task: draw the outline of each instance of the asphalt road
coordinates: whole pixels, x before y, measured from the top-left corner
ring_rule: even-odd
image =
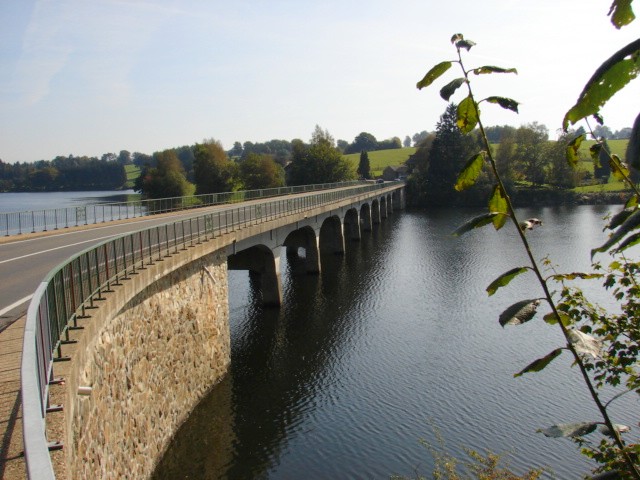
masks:
[[[47,232],[0,238],[0,332],[26,312],[30,299],[38,285],[50,270],[74,254],[111,237],[161,224],[204,214],[213,211],[237,208],[239,204],[222,205],[166,214],[78,227],[69,228]],[[266,201],[262,199],[242,203],[246,205]],[[292,196],[301,196],[306,194],[298,194]]]

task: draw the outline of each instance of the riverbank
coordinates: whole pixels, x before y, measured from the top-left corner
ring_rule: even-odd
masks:
[[[576,192],[571,190],[544,188],[519,188],[508,191],[515,207],[570,205],[609,205],[624,204],[629,198],[632,193],[623,191],[613,192]],[[423,208],[436,206],[459,207],[485,207],[491,194],[490,189],[485,188],[481,189],[471,189],[467,191],[447,193],[436,195],[412,195],[411,189],[408,190],[407,205],[413,208]]]

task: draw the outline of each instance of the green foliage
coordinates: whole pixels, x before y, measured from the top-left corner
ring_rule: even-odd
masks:
[[[640,74],[640,38],[617,52],[599,67],[585,86],[576,103],[566,114],[563,121],[563,128],[567,130],[570,124],[575,124],[586,117],[597,115],[603,105],[616,93]]]
[[[311,144],[307,145],[300,141],[293,141],[293,148],[292,161],[288,175],[288,185],[301,185],[317,183],[328,183],[339,182],[354,179],[355,174],[351,165],[342,155],[340,151],[333,145],[333,139],[326,131],[319,135],[317,126]]]
[[[227,155],[219,141],[210,140],[200,144],[196,144],[194,148],[194,176],[196,187],[196,195],[204,194],[225,192],[229,192],[235,190],[238,174],[238,168],[236,164],[228,159]]]
[[[155,168],[149,167],[145,167],[136,183],[136,189],[142,193],[147,198],[153,199],[185,196],[189,192],[190,186],[185,177],[184,173],[184,169],[177,156],[175,150],[164,150],[166,151],[154,153],[154,159],[157,165]]]
[[[463,462],[446,452],[444,441],[439,431],[434,428],[438,446],[436,447],[425,440],[421,440],[422,445],[428,450],[434,462],[431,478],[437,480],[535,480],[542,476],[544,469],[532,469],[520,476],[512,471],[508,463],[503,456],[488,451],[483,454],[471,449],[464,449],[468,459]],[[391,480],[409,480],[409,478],[420,480],[428,478],[417,474],[413,477],[406,477],[398,475],[392,475]]]
[[[357,170],[357,172],[361,178],[366,179],[371,178],[370,163],[367,151],[361,151],[360,158]]]
[[[270,155],[250,153],[241,161],[239,169],[241,181],[243,185],[243,190],[251,190],[273,188],[284,186],[285,182],[285,177],[283,168],[273,160]]]

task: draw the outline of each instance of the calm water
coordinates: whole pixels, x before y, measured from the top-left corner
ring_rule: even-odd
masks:
[[[120,190],[118,191],[90,191],[68,192],[30,192],[0,193],[0,213],[59,208],[83,206],[88,204],[121,202],[134,200],[139,198],[139,194],[137,194],[132,190]]]
[[[449,233],[477,211],[439,210],[430,213],[400,213],[358,242],[350,244],[345,256],[323,259],[321,276],[293,276],[291,265],[283,267],[284,305],[280,310],[265,310],[255,304],[255,292],[246,273],[229,272],[232,339],[232,365],[228,376],[206,397],[179,431],[156,472],[156,479],[306,479],[387,478],[392,474],[429,474],[433,461],[419,439],[435,443],[434,426],[440,430],[450,452],[462,456],[462,447],[510,453],[513,468],[521,472],[528,466],[550,466],[558,479],[579,478],[590,467],[569,440],[545,438],[535,430],[555,423],[598,419],[575,369],[570,368],[568,356],[562,356],[542,373],[513,378],[514,373],[561,344],[560,332],[539,320],[520,327],[502,329],[496,321],[500,312],[516,300],[541,296],[531,278],[521,277],[489,299],[484,290],[490,281],[514,266],[527,263],[514,233],[484,228],[457,240]],[[522,215],[542,218],[545,226],[529,234],[538,258],[548,255],[568,271],[588,267],[590,249],[603,240],[601,217],[616,207],[581,207],[522,210]],[[615,411],[617,422],[637,425],[638,402],[631,397]]]

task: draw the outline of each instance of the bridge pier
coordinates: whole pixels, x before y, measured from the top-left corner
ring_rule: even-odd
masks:
[[[344,229],[339,217],[335,216],[331,216],[324,221],[320,229],[319,238],[319,249],[322,251],[329,252],[335,254],[344,254],[345,250]]]
[[[280,257],[279,248],[274,250],[263,245],[257,245],[234,254],[232,253],[228,255],[228,270],[248,270],[254,279],[258,284],[261,292],[263,305],[271,307],[279,307],[282,303],[282,293],[280,267]]]

